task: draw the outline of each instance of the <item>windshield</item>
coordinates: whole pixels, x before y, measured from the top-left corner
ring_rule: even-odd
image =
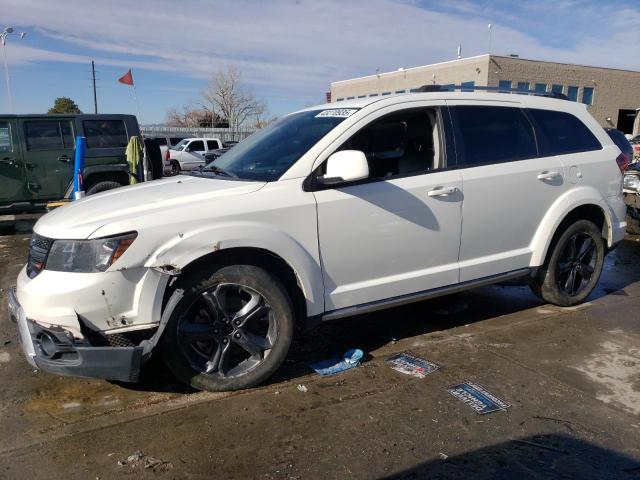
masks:
[[[274,181],[278,179],[306,152],[330,131],[356,111],[356,109],[336,109],[307,111],[286,116],[252,135],[204,167],[203,172],[211,171],[226,172],[230,176],[240,179],[263,181]]]
[[[175,150],[179,150],[179,151],[183,150],[189,141],[188,139],[183,139],[185,140],[182,140],[171,149]]]

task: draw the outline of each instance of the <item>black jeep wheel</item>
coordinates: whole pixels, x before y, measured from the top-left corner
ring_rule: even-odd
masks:
[[[91,195],[105,191],[117,188],[124,186],[116,181],[102,181],[93,185],[87,190],[86,195]]]
[[[586,220],[581,220],[572,224],[566,229],[552,248],[548,255],[548,260],[538,273],[531,286],[532,291],[543,300],[558,306],[571,306],[581,303],[593,290],[599,278],[603,267],[605,252],[605,246],[601,231],[593,222]]]
[[[259,267],[245,265],[234,265],[220,268],[212,274],[193,274],[181,280],[179,287],[184,290],[184,295],[174,310],[166,326],[162,341],[162,346],[165,362],[171,371],[182,381],[197,389],[213,391],[237,390],[254,386],[264,381],[274,373],[285,359],[292,340],[294,329],[294,318],[292,305],[288,295],[278,280]]]

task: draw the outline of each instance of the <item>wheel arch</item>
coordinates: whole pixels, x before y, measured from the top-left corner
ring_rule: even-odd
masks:
[[[314,317],[324,312],[324,289],[319,259],[316,251],[309,251],[293,238],[268,226],[248,225],[244,224],[212,227],[191,235],[179,234],[170,242],[151,255],[145,266],[185,273],[194,268],[213,268],[219,265],[243,262],[263,267],[277,276],[290,294],[300,318]]]
[[[574,192],[560,198],[549,209],[535,235],[532,244],[533,253],[530,266],[535,267],[543,265],[549,252],[566,227],[577,220],[584,219],[592,221],[601,229],[602,235],[608,247],[613,246],[613,227],[611,213],[606,203],[602,197],[595,189],[585,188],[578,195]]]

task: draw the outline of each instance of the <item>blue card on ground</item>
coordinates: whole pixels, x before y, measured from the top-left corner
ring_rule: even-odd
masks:
[[[359,349],[351,349],[345,353],[342,357],[337,356],[329,359],[320,361],[310,364],[310,367],[319,374],[325,376],[333,375],[338,373],[355,367],[359,365],[361,360],[363,357],[363,351]]]
[[[439,369],[440,365],[421,358],[410,355],[405,353],[401,353],[393,356],[386,361],[391,364],[391,368],[402,373],[421,378],[423,378],[427,375]]]
[[[470,382],[466,382],[461,384],[453,385],[447,388],[448,392],[468,405],[479,414],[484,414],[506,409],[511,406],[503,400],[487,391],[485,388],[478,384]]]

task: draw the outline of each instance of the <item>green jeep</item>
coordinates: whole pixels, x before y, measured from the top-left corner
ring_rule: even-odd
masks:
[[[76,136],[86,136],[86,148],[84,178],[84,187],[87,195],[129,184],[129,172],[125,151],[131,136],[141,136],[136,117],[132,115],[84,114],[46,115],[0,115],[0,215],[41,210],[51,201],[70,197],[72,193],[74,162],[74,148]]]

